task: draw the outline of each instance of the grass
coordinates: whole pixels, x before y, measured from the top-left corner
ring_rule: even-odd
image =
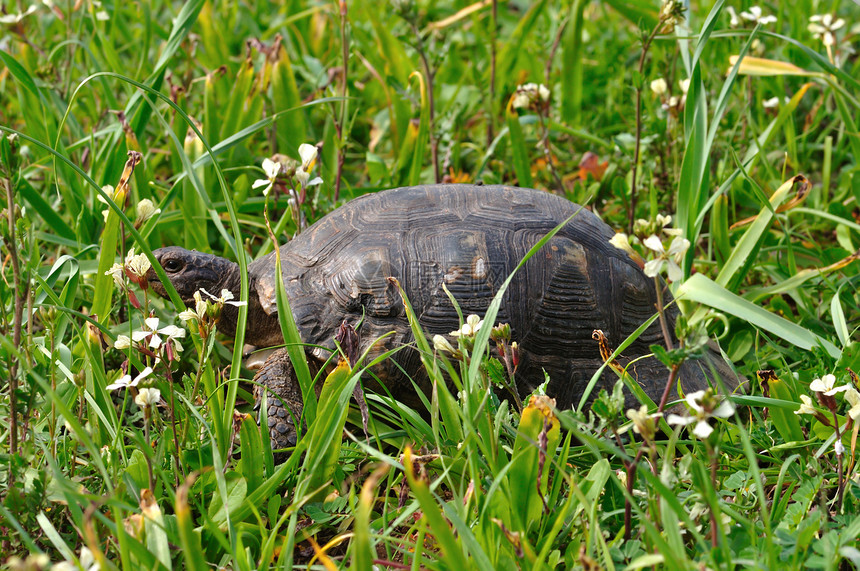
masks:
[[[859,34],[847,3],[774,2],[761,7],[777,21],[751,21],[722,1],[687,11],[638,0],[603,2],[393,2],[387,7],[365,2],[153,2],[148,3],[68,2],[7,4],[0,50],[0,178],[3,199],[0,334],[0,432],[0,563],[14,570],[99,564],[105,568],[454,568],[848,568],[860,566],[860,472],[856,460],[859,373],[858,248],[860,60],[848,49]],[[507,376],[513,340],[484,327],[446,354],[413,323],[415,345],[438,388],[417,412],[384,395],[366,393],[368,434],[352,394],[368,359],[317,375],[303,366],[297,371],[305,397],[305,431],[291,456],[275,456],[252,408],[253,374],[242,367],[243,306],[235,342],[216,333],[219,303],[204,304],[195,318],[180,322],[181,299],[157,300],[132,271],[106,275],[116,262],[133,267],[163,244],[191,247],[237,260],[244,274],[240,299],[248,298],[247,265],[345,201],[378,189],[441,181],[516,184],[551,190],[590,207],[614,228],[626,230],[628,245],[654,267],[660,255],[645,242],[652,235],[688,250],[662,259],[681,313],[675,347],[653,346],[670,379],[710,336],[750,381],[747,392],[732,395],[734,414],[705,394],[688,425],[667,424],[662,402],[630,416],[619,393],[594,395],[594,406],[561,412],[523,394],[524,410],[489,390]],[[294,325],[282,310],[282,327],[295,363],[302,348]],[[822,41],[835,20],[808,21],[815,12],[847,18],[828,44]],[[107,389],[129,372],[131,381],[149,366],[155,369],[133,388]],[[288,166],[275,176],[259,168],[266,157]],[[303,142],[320,148],[315,160],[299,155]],[[549,97],[525,89],[527,83],[545,84]],[[827,396],[828,374],[842,390]]]

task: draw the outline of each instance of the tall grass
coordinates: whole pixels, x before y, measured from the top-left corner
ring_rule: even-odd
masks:
[[[8,5],[0,44],[0,564],[16,569],[49,567],[37,554],[87,568],[837,568],[860,565],[856,451],[860,357],[858,341],[858,60],[847,48],[856,33],[835,25],[830,49],[806,16],[826,9],[808,0],[761,7],[777,21],[732,20],[728,4],[693,6],[674,26],[661,27],[661,5],[639,1],[586,2],[41,3],[17,19]],[[358,194],[401,185],[451,181],[528,185],[553,190],[587,205],[616,229],[644,218],[631,245],[646,261],[657,255],[643,246],[660,213],[692,244],[680,260],[684,278],[669,285],[682,312],[673,353],[656,349],[668,361],[686,358],[710,336],[751,382],[744,394],[731,395],[737,412],[729,418],[710,418],[711,436],[694,436],[696,424],[638,433],[616,393],[593,396],[595,406],[578,411],[555,411],[543,397],[500,401],[494,388],[506,366],[489,326],[495,323],[504,285],[484,316],[488,324],[452,355],[434,347],[412,317],[415,346],[435,386],[423,411],[383,394],[366,394],[368,433],[352,395],[374,362],[343,363],[313,377],[281,287],[277,303],[290,353],[306,399],[301,438],[289,456],[272,454],[267,428],[256,423],[250,372],[242,367],[246,305],[233,342],[213,332],[211,315],[186,322],[175,321],[184,308],[174,290],[168,304],[154,298],[132,273],[106,274],[132,250],[154,264],[152,250],[165,244],[198,248],[239,262],[242,302],[250,296],[247,265]],[[318,145],[322,183],[290,196],[300,144]],[[288,165],[266,198],[256,185],[264,157]],[[520,85],[545,82],[551,94],[548,103],[513,104]],[[134,388],[107,389],[154,367]],[[160,389],[158,406],[147,406],[143,389]],[[832,375],[841,392],[814,391]],[[651,81],[665,77],[667,92],[652,92]]]

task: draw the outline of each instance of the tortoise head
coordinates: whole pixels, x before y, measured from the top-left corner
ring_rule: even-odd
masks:
[[[239,272],[238,265],[226,259],[212,255],[177,247],[166,247],[155,250],[153,253],[161,265],[183,302],[190,306],[194,304],[193,294],[200,289],[204,289],[216,296],[220,294],[221,289],[228,289],[238,297]],[[152,267],[147,274],[147,280],[154,291],[161,296],[167,298],[167,292]]]

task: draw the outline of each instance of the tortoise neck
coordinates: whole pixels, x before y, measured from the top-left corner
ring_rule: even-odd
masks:
[[[281,331],[276,316],[269,316],[260,304],[256,283],[256,277],[250,274],[249,283],[248,316],[246,322],[244,343],[260,346],[267,346],[272,344],[271,338],[273,331]],[[226,302],[222,309],[221,317],[218,322],[218,330],[227,335],[235,338],[239,315],[239,307]],[[221,288],[229,290],[234,295],[234,301],[239,301],[241,297],[241,284],[238,265],[236,265],[236,271],[225,275]]]
[[[238,302],[241,298],[241,282],[239,266],[235,263],[231,263],[230,268],[222,274],[222,278],[216,291],[211,292],[213,295],[220,296],[221,291],[225,289],[231,292],[233,296],[233,302]],[[217,325],[219,331],[234,338],[236,332],[236,328],[239,314],[239,307],[227,301],[223,307]],[[249,287],[249,292],[253,294],[253,289]]]

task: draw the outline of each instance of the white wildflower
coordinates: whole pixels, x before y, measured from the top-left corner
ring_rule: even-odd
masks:
[[[824,45],[829,47],[836,44],[836,30],[840,29],[845,26],[845,22],[842,18],[834,19],[831,14],[824,14],[822,15],[814,15],[809,18],[808,30],[822,41]]]
[[[850,385],[835,386],[836,378],[834,374],[827,374],[820,378],[816,378],[810,385],[810,390],[822,393],[828,396],[832,396],[839,392],[845,391],[849,389]]]
[[[763,16],[762,9],[758,6],[751,6],[748,11],[742,11],[740,15],[745,20],[764,25],[777,22],[777,18],[772,15]]]
[[[682,93],[687,94],[691,80],[688,78],[679,81],[679,85],[682,91]]]
[[[453,356],[459,354],[459,351],[453,347],[453,345],[443,336],[438,334],[433,336],[433,342],[435,350],[442,353],[446,353]]]
[[[264,196],[267,196],[281,170],[282,166],[279,162],[275,162],[268,158],[263,159],[262,168],[267,178],[265,179],[256,179],[252,185],[252,189],[264,187],[262,192]]]
[[[109,270],[105,272],[105,275],[108,275],[112,277],[117,287],[121,288],[125,288],[125,266],[118,264],[114,264]]]
[[[106,390],[110,391],[122,388],[133,387],[137,386],[139,382],[152,374],[154,370],[150,367],[145,367],[133,380],[130,374],[126,374],[116,381],[106,387]]]
[[[154,206],[153,202],[149,199],[143,199],[137,203],[135,226],[138,227],[157,214],[161,213],[161,209]]]
[[[114,343],[114,348],[120,350],[128,349],[131,345],[131,337],[124,335],[118,335],[116,340]]]
[[[636,254],[630,244],[629,238],[627,234],[623,232],[618,232],[609,240],[610,244],[630,254]]]
[[[127,271],[138,278],[144,278],[151,266],[149,259],[143,254],[135,255],[133,247],[128,252],[125,259],[125,267]]]
[[[37,10],[37,5],[30,5],[26,11],[18,13],[12,14],[6,14],[0,15],[0,23],[5,24],[16,24],[20,23],[23,19],[33,13]]]
[[[146,408],[157,404],[161,397],[160,390],[156,388],[142,388],[134,399],[134,402],[142,408]]]
[[[179,314],[179,318],[184,322],[194,319],[202,322],[206,317],[208,305],[206,301],[203,300],[200,290],[193,293],[193,298],[195,301],[195,310],[187,309]]]
[[[729,25],[733,28],[736,28],[740,26],[741,22],[735,10],[730,6],[726,7],[727,12],[730,16],[730,21]]]
[[[483,324],[483,322],[478,315],[472,314],[467,317],[466,321],[459,330],[451,332],[450,335],[456,337],[471,337],[477,334]]]
[[[235,298],[232,292],[226,289],[222,289],[220,293],[220,297],[217,297],[206,290],[201,288],[201,292],[206,295],[210,297],[213,301],[219,304],[225,304],[239,307],[240,306],[244,306],[248,302],[240,301],[231,301]]]
[[[767,109],[776,108],[779,106],[779,97],[773,97],[771,98],[766,100],[762,102],[762,106]]]
[[[645,274],[650,277],[655,277],[661,273],[665,264],[669,280],[674,282],[683,279],[683,273],[679,264],[683,258],[684,254],[690,246],[689,240],[679,237],[674,237],[667,252],[664,248],[661,239],[654,234],[644,240],[643,244],[657,254],[657,257],[647,262],[644,269]]]
[[[844,398],[851,406],[847,414],[851,419],[856,421],[860,416],[860,393],[852,387],[849,387],[845,392]]]
[[[634,432],[641,435],[647,440],[653,439],[656,431],[655,419],[662,417],[662,413],[653,413],[649,414],[647,405],[641,405],[639,409],[630,409],[626,412],[626,416],[632,421],[632,425]]]
[[[712,389],[692,392],[685,397],[685,401],[692,413],[688,416],[682,416],[675,414],[670,414],[667,418],[667,422],[672,425],[686,426],[693,423],[697,424],[691,432],[700,439],[707,439],[714,430],[707,421],[711,418],[727,418],[735,412],[735,406],[728,400],[718,400]]]
[[[531,107],[534,104],[545,104],[550,100],[551,92],[544,84],[528,83],[518,86],[512,98],[511,103],[512,108],[518,109]]]
[[[659,78],[650,82],[650,87],[651,91],[658,95],[662,95],[666,93],[668,89],[668,84],[664,78]]]
[[[314,145],[304,143],[299,146],[298,151],[302,162],[301,166],[303,170],[310,172],[313,168],[315,162],[318,155],[318,148]]]
[[[818,411],[814,408],[812,399],[807,395],[800,395],[801,404],[798,409],[794,411],[795,414],[800,415],[808,414],[809,415],[816,415]]]

